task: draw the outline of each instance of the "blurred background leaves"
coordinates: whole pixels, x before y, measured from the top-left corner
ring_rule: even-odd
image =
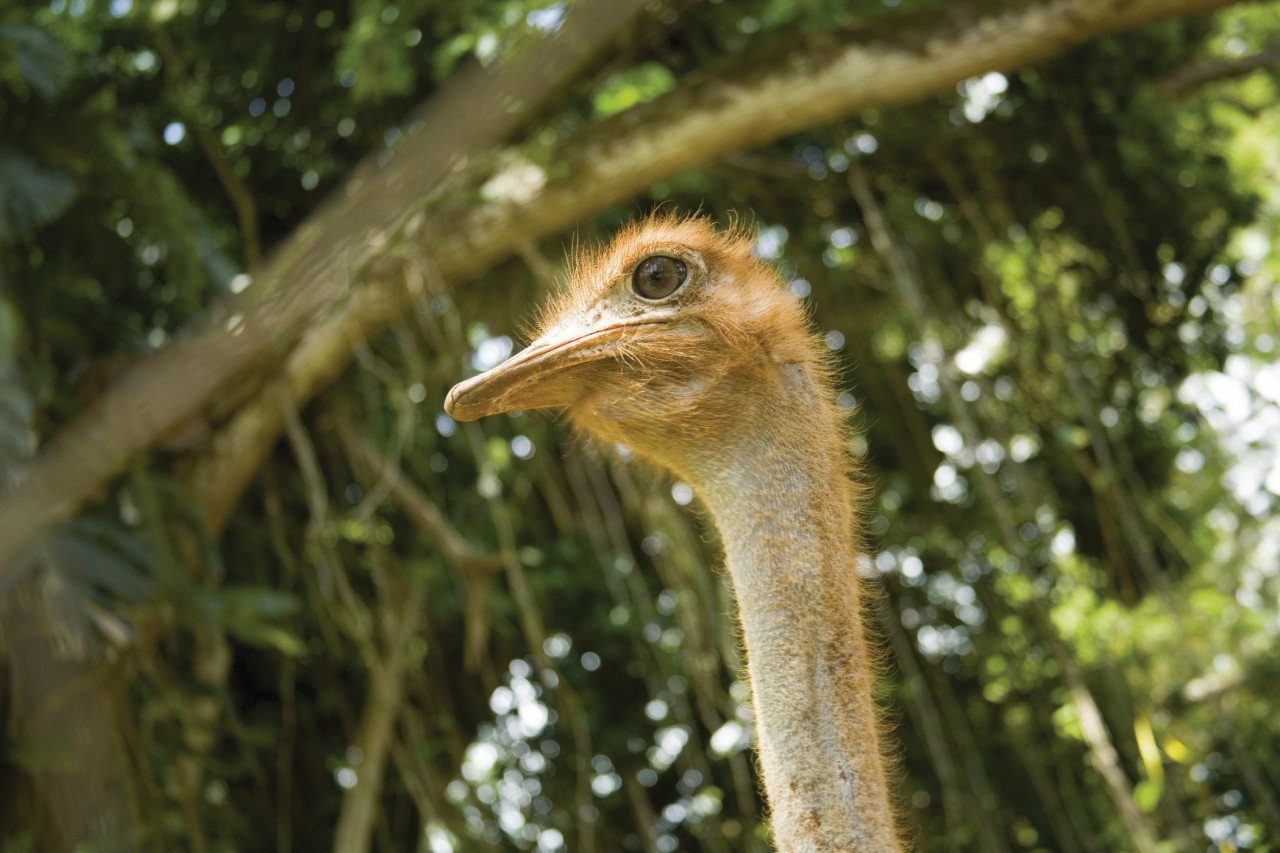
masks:
[[[749,695],[714,535],[687,488],[629,464],[625,448],[590,447],[538,414],[458,425],[440,407],[452,382],[509,354],[570,246],[604,239],[617,224],[658,203],[751,221],[843,368],[843,396],[877,490],[867,521],[877,551],[863,568],[883,578],[882,633],[896,663],[881,696],[900,716],[903,815],[926,850],[1129,850],[1274,850],[1280,835],[1277,634],[1280,630],[1280,388],[1276,234],[1280,125],[1276,102],[1277,5],[1263,2],[1102,38],[1010,74],[983,74],[923,103],[885,107],[672,176],[447,294],[431,290],[387,330],[358,346],[356,361],[314,405],[288,416],[286,434],[221,537],[211,539],[173,467],[208,435],[198,422],[170,436],[79,519],[54,531],[4,578],[0,850],[95,849],[766,850],[750,744]],[[462,62],[494,63],[529,34],[558,28],[567,4],[505,1],[244,5],[217,0],[55,0],[0,9],[0,472],[13,484],[37,448],[258,264],[371,150],[396,144],[408,115]],[[556,137],[679,88],[705,72],[790,37],[936,7],[935,3],[660,3],[548,107],[525,147],[534,163]]]

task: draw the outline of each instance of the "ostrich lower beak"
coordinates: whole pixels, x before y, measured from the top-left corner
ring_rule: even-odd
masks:
[[[489,415],[518,410],[568,406],[580,399],[591,388],[579,367],[614,359],[621,345],[670,322],[670,318],[649,315],[631,318],[594,329],[554,329],[536,340],[523,350],[490,370],[455,385],[448,394],[444,406],[446,412],[456,420],[471,421]]]

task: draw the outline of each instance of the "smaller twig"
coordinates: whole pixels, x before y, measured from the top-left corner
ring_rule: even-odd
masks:
[[[382,493],[393,498],[415,526],[436,543],[447,560],[459,570],[466,588],[464,667],[469,673],[479,669],[488,642],[489,628],[487,601],[490,582],[494,574],[505,565],[503,554],[479,552],[452,525],[441,510],[406,477],[397,463],[380,452],[358,432],[343,413],[332,409],[328,415],[336,425],[339,439],[369,494]]]
[[[352,587],[342,561],[331,546],[325,545],[323,534],[328,522],[329,512],[327,489],[315,450],[293,402],[286,389],[280,389],[279,402],[285,427],[285,435],[293,453],[306,488],[309,516],[305,536],[321,581],[331,586],[332,594],[322,595],[322,600],[331,610],[334,621],[354,640],[366,665],[372,667],[379,661],[373,627],[373,615]]]
[[[555,267],[546,257],[532,240],[526,240],[517,245],[517,250],[521,258],[533,272],[541,285],[545,288],[551,288],[556,282]]]
[[[284,655],[281,659],[279,679],[280,705],[280,734],[276,760],[276,848],[279,853],[287,853],[293,848],[293,768],[297,731],[296,682],[297,664],[292,656]],[[299,575],[299,566],[292,549],[288,547],[282,506],[275,476],[266,476],[263,493],[268,530],[277,558],[282,562],[278,588],[284,594],[291,594],[294,579]]]
[[[1218,60],[1187,65],[1155,81],[1156,91],[1165,99],[1176,99],[1188,96],[1201,87],[1214,82],[1244,76],[1256,70],[1280,64],[1280,42],[1255,54],[1234,59]]]
[[[192,132],[224,191],[235,209],[244,246],[245,269],[252,270],[258,267],[261,257],[256,205],[251,192],[247,186],[237,175],[212,132],[200,122],[193,110],[187,109],[185,117]],[[172,39],[163,29],[155,31],[156,45],[174,87],[190,85],[185,64]],[[180,95],[174,100],[180,105],[183,100]]]
[[[342,853],[365,853],[370,849],[379,814],[378,804],[384,782],[386,762],[394,738],[396,721],[403,702],[405,681],[409,668],[406,651],[409,639],[416,634],[423,618],[422,603],[425,592],[422,584],[406,583],[398,565],[387,565],[392,558],[386,551],[376,551],[372,572],[378,592],[377,620],[383,634],[381,648],[368,663],[368,689],[364,707],[352,741],[362,757],[355,785],[344,794],[334,837],[333,849]]]
[[[339,439],[348,455],[364,472],[357,471],[357,475],[366,474],[366,489],[385,488],[389,495],[397,502],[412,522],[438,545],[446,558],[468,575],[483,575],[491,573],[502,567],[502,557],[497,554],[480,552],[457,531],[437,506],[406,477],[398,464],[382,455],[367,439],[356,430],[345,414],[331,408],[328,414],[336,426]]]

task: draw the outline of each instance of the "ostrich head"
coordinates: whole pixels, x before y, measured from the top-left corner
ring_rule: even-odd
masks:
[[[781,416],[773,404],[796,384],[808,385],[806,397],[821,405],[815,384],[825,377],[826,367],[807,327],[806,315],[772,269],[752,256],[753,235],[740,229],[720,233],[708,219],[660,216],[626,226],[605,249],[574,258],[566,287],[544,308],[533,343],[506,362],[453,388],[444,404],[450,415],[464,421],[506,411],[550,407],[565,407],[574,423],[599,439],[624,443],[640,454],[682,473],[705,456],[708,443],[723,444],[744,431],[755,432]]]

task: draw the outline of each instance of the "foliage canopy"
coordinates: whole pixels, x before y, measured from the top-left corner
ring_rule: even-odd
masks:
[[[85,840],[132,849],[766,849],[750,752],[751,706],[716,545],[687,488],[629,465],[625,448],[591,448],[532,413],[457,425],[440,408],[453,381],[506,357],[572,240],[591,242],[654,203],[748,218],[847,370],[845,395],[878,493],[868,520],[885,593],[877,612],[897,666],[882,699],[901,714],[904,813],[926,849],[1087,851],[1151,849],[1274,849],[1280,836],[1280,737],[1275,652],[1280,623],[1280,371],[1278,367],[1276,63],[1234,68],[1280,38],[1277,4],[1262,2],[1104,37],[1010,74],[987,73],[925,102],[876,109],[656,181],[647,192],[447,292],[423,265],[407,269],[426,294],[388,330],[356,346],[356,361],[313,406],[286,414],[287,433],[222,535],[210,536],[182,476],[188,455],[216,429],[217,412],[170,434],[76,520],[57,529],[0,578],[5,729],[0,755],[0,850],[59,850]],[[493,64],[582,5],[511,0],[297,3],[190,0],[55,0],[0,8],[0,483],[15,483],[37,447],[243,280],[371,151],[400,143],[415,106],[467,63]],[[511,149],[537,163],[555,141],[789,38],[937,8],[933,1],[660,4],[551,101]],[[1181,91],[1173,83],[1214,60],[1225,70]]]

